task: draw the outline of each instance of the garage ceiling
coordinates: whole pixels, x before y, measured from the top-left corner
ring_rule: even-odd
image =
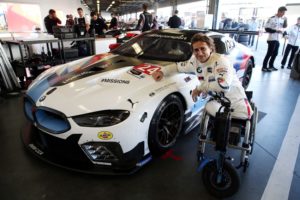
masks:
[[[148,3],[149,7],[155,3],[153,2],[162,2],[166,0],[81,0],[82,4],[86,4],[90,9],[94,11],[98,11],[97,6],[98,3],[100,5],[100,9],[101,11],[105,11],[117,13],[121,14],[140,11],[143,3]]]

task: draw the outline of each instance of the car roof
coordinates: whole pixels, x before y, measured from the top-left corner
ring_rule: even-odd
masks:
[[[165,29],[161,30],[153,30],[145,32],[144,31],[144,35],[149,35],[153,36],[155,35],[160,36],[164,36],[169,37],[175,39],[181,39],[190,42],[193,36],[198,33],[202,33],[207,35],[210,36],[223,36],[223,34],[215,32],[210,31],[205,29]]]

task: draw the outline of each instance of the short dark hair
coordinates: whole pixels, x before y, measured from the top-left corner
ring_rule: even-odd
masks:
[[[143,9],[146,10],[148,9],[148,4],[144,3],[142,6]]]
[[[178,10],[175,10],[174,13],[177,14],[178,14]]]
[[[53,14],[57,12],[53,9],[50,9],[49,12],[49,14]]]
[[[278,8],[278,12],[282,12],[287,11],[287,8],[284,6]]]
[[[83,11],[84,10],[80,7],[76,9],[78,10],[76,11],[81,11],[79,10]]]
[[[91,18],[92,17],[95,15],[97,15],[95,11],[92,11],[90,14]]]
[[[214,40],[210,37],[202,33],[198,33],[194,35],[191,40],[191,45],[192,45],[197,42],[204,42],[211,48],[213,52],[215,51],[215,47]]]

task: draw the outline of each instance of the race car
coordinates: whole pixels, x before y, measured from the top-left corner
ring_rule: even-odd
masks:
[[[22,139],[26,147],[41,159],[56,165],[81,172],[105,174],[124,174],[132,173],[151,160],[153,155],[160,155],[174,145],[179,135],[189,133],[197,124],[206,100],[200,99],[194,104],[191,97],[191,92],[199,82],[195,74],[176,73],[166,76],[160,81],[156,81],[151,77],[152,73],[166,67],[186,66],[192,54],[190,42],[193,35],[200,32],[207,34],[215,40],[216,52],[226,54],[233,62],[236,70],[244,86],[248,86],[254,64],[254,58],[250,50],[222,34],[206,31],[169,29],[171,30],[155,30],[144,33],[130,40],[119,47],[108,53],[95,55],[51,68],[39,75],[29,87],[24,98],[24,111],[29,123],[22,131]]]

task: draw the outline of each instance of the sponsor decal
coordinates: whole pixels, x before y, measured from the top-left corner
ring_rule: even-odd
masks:
[[[140,79],[145,78],[145,77],[142,72],[137,70],[133,68],[128,71],[126,72],[133,76]]]
[[[208,67],[207,70],[208,73],[212,73],[212,68],[210,67]]]
[[[179,40],[187,40],[187,37],[183,35],[168,35],[154,34],[150,34],[146,36],[150,37],[163,38],[167,38]]]
[[[202,67],[197,67],[197,73],[202,73]]]
[[[191,80],[190,76],[188,76],[184,78],[184,81],[187,82],[191,81]]]
[[[205,79],[204,78],[203,76],[198,76],[198,80],[200,81]]]
[[[176,84],[176,82],[172,82],[174,83],[170,83],[159,88],[154,91],[156,92],[160,92],[166,89],[171,86]]]
[[[156,94],[153,92],[152,92],[148,95],[151,97],[152,97]]]
[[[219,86],[223,89],[229,89],[229,86],[224,84],[226,84],[226,83],[224,78],[218,78],[217,81]]]
[[[138,102],[134,102],[130,99],[126,100],[130,103],[131,103],[132,107],[132,109],[134,105],[140,102],[136,101]]]
[[[97,135],[99,139],[105,140],[109,140],[113,138],[113,134],[111,132],[107,131],[102,131],[97,134]]]
[[[131,82],[128,80],[126,80],[112,79],[105,78],[100,81],[106,83],[111,83],[124,84],[128,84]]]
[[[214,82],[216,80],[214,76],[210,76],[208,79],[208,82]]]
[[[148,75],[152,75],[154,72],[159,71],[160,71],[161,67],[159,66],[154,65],[146,63],[144,63],[133,67],[133,69],[134,69]]]
[[[90,74],[94,74],[94,72],[92,71],[85,71],[78,74],[76,74],[69,78],[63,81],[62,80],[62,84],[66,84],[75,80],[76,80],[89,76]]]
[[[45,153],[42,151],[33,144],[32,143],[28,145],[34,152],[35,150],[35,153],[39,154],[37,155],[42,155]]]
[[[228,72],[228,69],[225,67],[221,67],[216,69],[217,73],[223,73],[223,74]]]
[[[39,100],[39,102],[41,102],[45,100],[46,96],[45,94],[44,96],[42,96]]]

